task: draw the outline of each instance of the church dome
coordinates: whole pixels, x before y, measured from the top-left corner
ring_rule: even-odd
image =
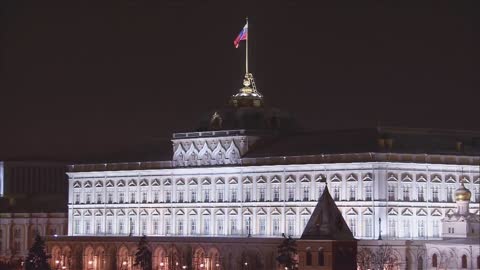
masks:
[[[465,187],[463,183],[462,183],[460,188],[458,188],[455,192],[455,197],[456,201],[470,201],[471,196],[471,192]]]

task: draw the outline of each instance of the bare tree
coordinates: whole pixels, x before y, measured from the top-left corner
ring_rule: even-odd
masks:
[[[397,259],[395,255],[394,256],[393,248],[389,245],[383,244],[379,246],[380,247],[374,251],[372,258],[372,264],[373,268],[371,269],[381,270],[386,269],[384,270],[389,270],[394,268],[397,263]]]
[[[371,269],[371,265],[373,257],[374,254],[370,248],[361,248],[357,253],[357,263],[359,270],[364,270]]]

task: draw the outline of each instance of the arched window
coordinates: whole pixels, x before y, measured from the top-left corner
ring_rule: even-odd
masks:
[[[432,267],[438,267],[437,258],[437,254],[433,254],[432,259]]]
[[[461,259],[461,262],[462,268],[466,268],[468,267],[467,264],[467,256],[465,255],[463,255]]]
[[[320,266],[324,266],[324,254],[323,249],[319,249],[318,252],[318,265]]]
[[[312,264],[312,254],[310,248],[307,248],[306,255],[306,264],[307,266],[311,266]]]
[[[423,257],[420,256],[418,259],[417,265],[417,269],[419,270],[423,270]]]

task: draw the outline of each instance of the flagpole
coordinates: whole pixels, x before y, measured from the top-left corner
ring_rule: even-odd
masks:
[[[249,32],[251,31],[247,30],[246,47],[245,45],[246,49],[246,76],[248,73],[248,41],[250,33]],[[246,22],[247,28],[248,30],[248,17],[246,17]]]

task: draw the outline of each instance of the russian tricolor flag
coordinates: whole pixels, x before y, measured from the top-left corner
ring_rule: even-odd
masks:
[[[234,41],[234,44],[235,48],[238,48],[241,40],[247,40],[248,36],[248,21],[242,30],[239,34]]]

